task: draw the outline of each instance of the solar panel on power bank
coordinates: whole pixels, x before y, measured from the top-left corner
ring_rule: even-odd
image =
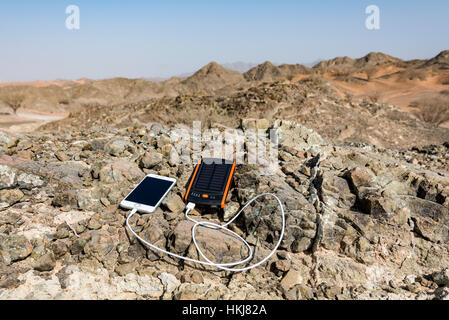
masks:
[[[235,169],[236,163],[220,159],[206,158],[201,160],[196,166],[191,178],[187,191],[184,198],[186,202],[191,202],[199,205],[220,206],[221,208],[225,207],[226,198],[229,190]]]

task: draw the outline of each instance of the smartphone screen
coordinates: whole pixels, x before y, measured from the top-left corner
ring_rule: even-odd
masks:
[[[173,181],[164,180],[152,177],[146,177],[128,196],[125,200],[128,201],[145,205],[155,207],[161,199],[174,183]]]

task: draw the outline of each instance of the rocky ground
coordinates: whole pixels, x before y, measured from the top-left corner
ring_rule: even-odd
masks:
[[[277,129],[279,137],[279,171],[273,176],[261,175],[263,168],[253,165],[238,165],[228,205],[225,210],[197,209],[192,213],[198,217],[223,223],[254,195],[264,192],[276,192],[286,208],[286,232],[280,250],[263,266],[244,273],[227,273],[158,255],[140,244],[125,227],[125,219],[129,212],[118,207],[119,202],[149,172],[177,178],[177,185],[154,214],[134,216],[131,223],[141,236],[174,252],[197,258],[197,254],[191,242],[190,224],[184,220],[182,195],[192,171],[192,165],[178,163],[181,145],[172,143],[173,127],[151,122],[140,114],[126,111],[129,116],[117,125],[108,123],[109,113],[102,117],[91,116],[92,121],[67,124],[70,119],[47,126],[45,130],[26,134],[0,133],[0,299],[449,299],[449,144],[436,141],[433,146],[390,148],[375,147],[367,141],[335,140],[293,121],[243,121],[243,128]],[[247,209],[232,228],[257,247],[255,261],[267,253],[279,237],[281,219],[276,203],[268,198]],[[245,251],[241,244],[229,235],[209,230],[199,230],[198,241],[208,255],[217,261],[228,261],[243,258]],[[388,145],[388,136],[383,141]]]
[[[70,117],[62,121],[50,123],[43,128],[52,131],[73,128],[88,130],[93,126],[113,126],[126,127],[132,125],[132,119],[138,119],[143,122],[159,122],[171,126],[182,124],[192,126],[192,121],[201,121],[205,127],[223,125],[235,128],[239,126],[242,118],[266,119],[271,122],[280,119],[296,121],[314,130],[327,140],[334,142],[366,143],[387,148],[402,148],[423,147],[429,145],[441,145],[449,140],[449,129],[420,121],[408,113],[403,111],[392,105],[377,103],[364,99],[354,99],[349,96],[342,97],[332,86],[328,80],[315,77],[311,77],[295,83],[288,81],[279,81],[264,83],[257,83],[236,89],[232,94],[222,93],[211,94],[203,93],[188,93],[174,97],[169,97],[139,101],[141,102],[104,106],[94,106],[72,113]]]

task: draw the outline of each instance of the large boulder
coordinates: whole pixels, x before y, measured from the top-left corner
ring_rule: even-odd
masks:
[[[202,227],[197,227],[196,239],[199,246],[205,255],[212,261],[223,263],[232,262],[244,259],[247,253],[246,247],[240,240],[226,232]],[[174,229],[170,238],[172,251],[181,254],[185,253],[188,250],[192,243],[192,231],[193,223],[183,219]],[[198,258],[194,252],[189,253],[190,257]]]
[[[414,221],[415,227],[415,231],[425,238],[437,243],[447,243],[449,240],[449,209],[437,203],[422,199],[416,198],[409,198],[407,202],[410,210],[411,216]]]

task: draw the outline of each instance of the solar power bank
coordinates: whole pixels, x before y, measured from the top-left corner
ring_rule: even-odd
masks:
[[[220,159],[206,158],[200,160],[196,166],[190,180],[184,200],[199,205],[218,206],[224,209],[226,200],[235,170],[236,163]]]

